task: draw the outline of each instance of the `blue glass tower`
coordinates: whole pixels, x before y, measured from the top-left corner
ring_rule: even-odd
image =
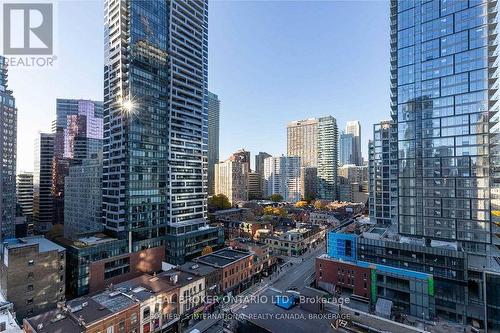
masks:
[[[495,167],[498,163],[496,155],[496,139],[491,128],[496,125],[497,100],[496,29],[496,2],[476,0],[466,1],[393,1],[391,3],[391,63],[392,117],[397,124],[399,159],[399,230],[401,234],[424,237],[428,240],[442,240],[455,242],[465,251],[485,255],[488,244],[492,244],[492,230],[494,217],[490,212],[498,210]]]

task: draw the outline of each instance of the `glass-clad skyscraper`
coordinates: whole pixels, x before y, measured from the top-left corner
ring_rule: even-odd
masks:
[[[54,197],[54,223],[64,224],[64,198],[65,178],[69,173],[69,169],[70,165],[80,165],[84,159],[99,156],[102,152],[103,122],[103,103],[98,101],[75,99],[57,99],[56,104],[56,118],[53,122],[54,144],[54,154],[52,164],[52,193]]]
[[[7,66],[4,58],[0,55],[0,154],[1,158],[0,169],[0,240],[15,236],[16,193],[16,172],[17,150],[17,110],[14,97],[12,91],[8,89],[7,82]]]
[[[457,1],[434,0],[430,1],[401,1],[391,0],[391,62],[392,118],[397,123],[399,160],[399,205],[398,220],[400,233],[413,236],[420,236],[430,240],[442,240],[456,242],[458,246],[466,251],[485,255],[487,244],[492,244],[492,230],[498,208],[495,180],[498,161],[495,132],[492,127],[496,124],[497,98],[497,33],[496,2],[483,0]]]
[[[350,133],[346,133],[342,132],[339,136],[339,166],[350,164],[355,164],[354,148],[355,144],[355,139],[354,135]]]
[[[207,213],[208,88],[208,1],[172,1],[106,0],[105,5],[104,136],[103,151],[103,201],[105,226],[117,236],[129,240],[130,251],[165,245],[168,262],[182,263],[185,257],[200,252],[204,246],[218,244],[219,230],[205,226]]]
[[[219,162],[219,138],[220,116],[220,101],[217,95],[213,93],[209,92],[208,95],[208,194],[213,196],[215,187],[215,181],[214,176],[215,164]]]

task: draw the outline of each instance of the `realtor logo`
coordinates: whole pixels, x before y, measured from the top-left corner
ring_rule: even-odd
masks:
[[[53,53],[53,5],[50,3],[7,3],[3,5],[3,51],[4,55],[49,55]]]

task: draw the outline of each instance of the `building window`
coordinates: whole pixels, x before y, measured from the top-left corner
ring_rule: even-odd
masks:
[[[151,308],[148,307],[144,308],[143,313],[143,319],[149,318],[150,314],[150,309]]]
[[[27,289],[29,291],[33,291],[34,287],[33,288],[33,284],[28,284]]]
[[[132,325],[134,325],[137,321],[137,315],[136,313],[132,313],[130,319]]]
[[[29,266],[33,266],[34,264],[34,260],[29,260],[28,263]]]
[[[26,300],[26,304],[29,305],[33,304],[33,298],[29,298]]]
[[[114,333],[114,328],[115,327],[111,326],[107,328],[106,333]]]
[[[119,321],[118,327],[119,329],[119,333],[124,333],[125,331],[125,321],[121,321],[120,323]]]

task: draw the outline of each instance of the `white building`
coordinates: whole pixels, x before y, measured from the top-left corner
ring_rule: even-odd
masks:
[[[277,157],[269,157],[264,160],[264,175],[265,191],[267,196],[274,194],[280,194],[283,198],[284,201],[293,202],[298,202],[301,198],[301,188],[300,165],[301,167],[300,157],[296,156],[281,156]]]

